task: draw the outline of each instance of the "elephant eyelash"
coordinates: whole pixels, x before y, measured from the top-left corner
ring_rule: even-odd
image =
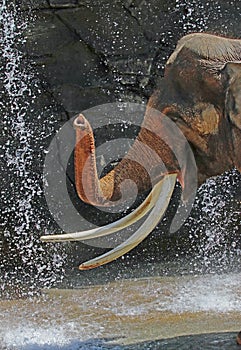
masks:
[[[181,119],[179,114],[175,113],[176,114],[169,114],[168,117],[170,117],[172,121],[176,122],[177,121]]]

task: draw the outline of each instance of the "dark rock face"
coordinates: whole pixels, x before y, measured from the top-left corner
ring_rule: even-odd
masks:
[[[52,1],[33,4],[35,18],[32,25],[28,28],[26,50],[29,58],[34,61],[58,103],[71,115],[94,105],[120,99],[135,101],[147,98],[152,90],[158,76],[162,75],[165,62],[175,47],[177,40],[185,34],[198,31],[205,31],[238,37],[240,36],[240,20],[239,1],[233,1],[231,6],[223,0],[213,2],[171,1],[113,1],[97,0],[99,1]]]
[[[31,175],[42,173],[44,154],[56,129],[77,113],[94,106],[117,101],[146,102],[157,82],[163,74],[165,63],[180,38],[187,33],[205,31],[239,38],[241,31],[240,0],[227,1],[221,0],[210,1],[194,0],[150,1],[120,0],[31,0],[25,1],[15,0],[20,15],[31,19],[24,31],[25,40],[15,43],[21,52],[23,65],[30,67],[36,74],[38,82],[37,92],[30,116],[36,125],[35,137],[31,135],[31,143],[38,156],[32,156]],[[3,183],[6,191],[13,194],[7,203],[13,203],[16,192],[11,192],[13,186],[21,188],[21,180],[26,186],[26,178],[19,179],[16,171],[3,165],[5,174]],[[43,221],[57,230],[50,215],[46,209]],[[12,239],[6,238],[5,256],[17,247],[9,248],[9,243]],[[4,222],[5,228],[17,216],[13,213]],[[16,136],[6,133],[3,139],[5,143]],[[25,252],[21,252],[19,261],[26,269],[23,256]],[[70,167],[67,181],[73,179],[73,172]],[[25,96],[26,101],[31,99],[30,94]],[[41,148],[38,143],[37,139],[41,139]],[[43,116],[38,119],[39,110]],[[99,142],[104,141],[99,134]],[[72,198],[76,196],[72,188]],[[43,192],[40,196],[44,203]],[[10,257],[8,267],[12,265]],[[39,175],[36,181],[41,182]],[[35,254],[39,255],[42,248]],[[34,269],[30,274],[37,273]],[[4,66],[4,59],[0,62]]]

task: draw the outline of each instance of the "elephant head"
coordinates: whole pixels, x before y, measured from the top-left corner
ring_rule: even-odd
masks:
[[[178,43],[176,49],[167,61],[164,78],[160,80],[148,103],[142,126],[138,135],[127,155],[120,161],[116,167],[100,179],[97,177],[94,138],[90,124],[82,114],[78,115],[74,121],[76,132],[75,161],[75,180],[77,192],[81,200],[90,204],[98,206],[112,206],[117,201],[125,200],[125,196],[131,192],[131,183],[125,180],[130,179],[135,182],[139,192],[143,192],[152,189],[145,201],[133,212],[120,220],[106,226],[83,232],[60,235],[43,236],[41,240],[48,241],[81,240],[88,239],[115,232],[133,223],[152,209],[151,213],[148,218],[133,236],[119,246],[102,256],[80,265],[80,269],[86,269],[95,267],[113,260],[130,250],[148,235],[156,225],[168,205],[176,180],[179,180],[184,191],[184,199],[189,197],[190,184],[196,176],[196,168],[188,166],[193,162],[193,154],[196,162],[198,185],[202,184],[207,178],[220,174],[235,167],[241,172],[241,91],[241,40],[231,39],[203,33],[198,33],[185,36]],[[168,126],[169,122],[176,124],[175,132]],[[185,154],[185,160],[180,163],[180,154]]]

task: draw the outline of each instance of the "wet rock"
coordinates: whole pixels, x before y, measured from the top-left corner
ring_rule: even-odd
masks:
[[[23,11],[27,11],[32,10],[34,9],[39,10],[45,9],[50,7],[49,6],[48,0],[25,0],[24,2],[20,0],[16,0],[15,2],[18,7]]]
[[[45,10],[34,12],[33,20],[30,23],[26,31],[26,46],[25,50],[29,57],[29,58],[34,60],[40,57],[48,58],[58,54],[63,48],[74,40],[73,34],[66,29],[66,27],[53,12]]]
[[[62,84],[64,85],[59,85],[53,89],[53,95],[56,100],[59,104],[63,106],[64,110],[71,116],[75,115],[79,112],[94,106],[99,105],[110,102],[115,100],[114,95],[114,91],[107,88],[96,86],[86,87],[84,88],[79,85],[75,84]]]
[[[71,8],[76,6],[77,4],[78,6],[78,0],[49,0],[50,7],[55,8]]]
[[[97,7],[93,5],[90,7],[84,7],[70,11],[63,11],[59,12],[59,16],[69,29],[76,32],[80,40],[81,39],[93,47],[95,51],[103,53],[106,55],[129,55],[131,50],[131,54],[141,54],[149,52],[151,48],[150,43],[145,38],[140,27],[135,24],[135,21],[131,18],[123,11],[123,7],[117,2],[112,3],[108,2],[104,2],[101,6]]]
[[[143,57],[131,57],[127,59],[122,58],[118,59],[111,57],[107,57],[107,63],[110,68],[115,75],[115,79],[119,81],[123,85],[137,86],[143,88],[147,85],[149,81],[153,58],[148,58],[145,56]]]
[[[76,84],[82,87],[102,87],[106,89],[115,90],[120,97],[125,99],[135,91],[136,96],[144,93],[149,96],[158,78],[162,75],[166,60],[173,50],[178,39],[188,32],[199,31],[219,32],[225,35],[239,36],[240,30],[239,2],[235,0],[233,8],[229,6],[222,0],[210,4],[201,2],[197,4],[170,2],[153,0],[140,2],[128,1],[113,3],[109,1],[85,1],[67,0],[57,1],[51,0],[48,6],[49,10],[39,10],[35,12],[35,19],[26,34],[26,48],[28,55],[36,64],[44,79],[53,90],[61,90],[61,86],[69,83],[69,89]],[[90,100],[82,99],[84,103],[83,108],[78,101],[74,110],[85,108],[88,103],[93,104],[93,100],[90,94]],[[127,87],[124,95],[121,86]],[[34,1],[33,8],[37,7]],[[68,103],[73,105],[73,100]]]
[[[58,55],[54,55],[44,60],[41,59],[34,61],[40,66],[39,69],[46,78],[52,88],[58,86],[69,84],[76,85],[85,88],[104,85],[104,81],[108,81],[108,77],[109,73],[108,70],[98,57],[88,49],[84,43],[80,41],[72,41],[66,45],[62,50],[60,50]]]

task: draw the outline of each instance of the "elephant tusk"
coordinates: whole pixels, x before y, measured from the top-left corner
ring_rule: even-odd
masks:
[[[127,227],[139,220],[151,210],[155,204],[157,198],[155,186],[143,203],[136,209],[132,212],[126,216],[110,224],[85,231],[64,234],[58,235],[48,235],[40,237],[41,241],[48,242],[74,241],[85,240],[91,239],[111,234]]]
[[[138,245],[141,241],[145,239],[156,226],[163,216],[168,206],[173,192],[177,177],[177,174],[169,174],[164,177],[160,182],[156,184],[155,190],[155,194],[159,196],[154,207],[148,217],[145,221],[133,235],[124,242],[108,252],[100,256],[83,263],[79,267],[80,270],[85,270],[94,268],[105,264],[114,260],[123,255]],[[165,195],[161,195],[162,192]]]
[[[158,199],[160,192],[158,189],[163,181],[163,178],[159,183],[154,186],[152,190],[147,197],[139,207],[132,212],[126,216],[114,222],[104,226],[85,231],[56,235],[46,235],[40,237],[41,241],[48,242],[76,241],[82,240],[86,240],[104,236],[108,235],[121,230],[131,225],[139,220],[149,212],[153,207]]]

